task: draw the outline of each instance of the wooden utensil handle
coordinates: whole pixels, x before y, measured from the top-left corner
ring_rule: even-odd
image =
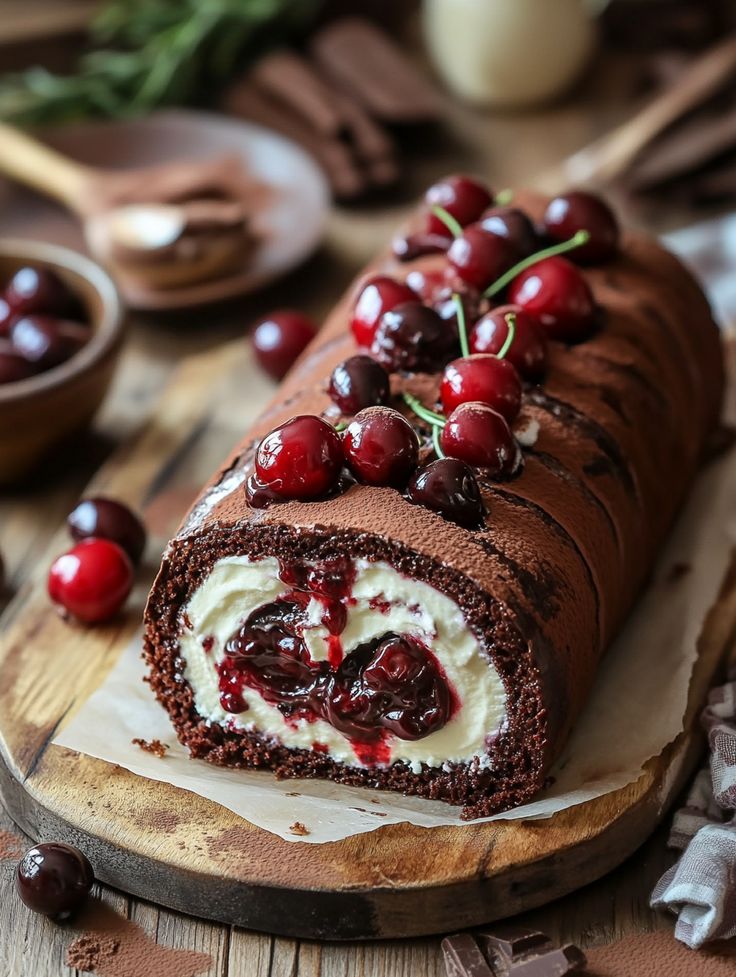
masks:
[[[48,196],[55,198],[73,211],[77,211],[85,188],[93,171],[81,164],[74,162],[17,129],[0,122],[0,170],[10,177]]]
[[[736,73],[736,37],[731,37],[707,52],[686,69],[676,83],[628,121],[592,144],[569,158],[565,164],[566,176],[572,182],[608,182],[621,174],[648,143],[683,115],[714,94],[729,76]]]

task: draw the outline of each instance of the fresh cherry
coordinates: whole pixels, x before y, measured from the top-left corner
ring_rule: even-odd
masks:
[[[344,448],[347,462],[355,475],[361,482],[372,485],[403,488],[417,465],[419,444],[417,436],[412,426],[401,413],[386,407],[372,407],[361,411],[349,425],[344,433]]]
[[[419,257],[430,254],[446,253],[453,239],[447,234],[427,233],[418,232],[405,236],[397,236],[392,243],[392,250],[395,257],[401,261],[411,261]]]
[[[432,308],[447,322],[457,328],[457,307],[454,295],[459,295],[464,310],[466,325],[477,320],[487,305],[480,292],[458,278],[456,274],[449,269],[439,270],[434,269],[428,270],[413,269],[407,277],[407,282],[418,294],[424,303]]]
[[[490,354],[474,354],[453,361],[445,368],[440,387],[440,397],[444,412],[447,416],[461,404],[468,402],[480,402],[488,405],[498,412],[509,422],[513,421],[519,412],[521,404],[521,384],[518,373],[510,362]]]
[[[437,312],[417,301],[401,303],[382,316],[371,345],[371,354],[390,371],[434,371],[451,356],[456,342],[456,334],[440,316]]]
[[[512,304],[520,306],[537,320],[550,339],[571,342],[583,340],[593,331],[596,319],[596,306],[590,287],[579,270],[562,256],[556,256],[541,260],[517,276],[509,287],[509,299]]]
[[[570,252],[570,259],[585,264],[604,262],[614,257],[619,248],[620,229],[616,216],[606,202],[596,195],[583,191],[574,191],[556,197],[549,203],[543,219],[544,228],[548,237],[553,241],[564,241],[572,237],[580,230],[587,230],[591,238],[584,244]]]
[[[23,903],[33,911],[60,921],[67,918],[82,905],[89,895],[94,882],[93,868],[86,856],[76,848],[60,842],[48,842],[39,844],[26,851],[16,869],[16,890]]]
[[[101,497],[95,497],[81,500],[67,518],[67,526],[73,539],[79,541],[91,537],[98,537],[113,541],[124,549],[134,564],[139,563],[146,545],[146,530],[141,520],[125,505],[113,499]]]
[[[371,346],[379,323],[384,313],[403,303],[416,301],[417,297],[415,293],[408,285],[387,276],[375,276],[365,282],[357,298],[351,322],[351,327],[355,341],[359,347],[367,348]]]
[[[257,324],[252,335],[252,344],[256,358],[262,368],[268,375],[277,380],[282,379],[296,360],[315,336],[318,330],[310,318],[297,311],[283,309],[272,313]]]
[[[17,352],[10,341],[4,338],[0,338],[0,385],[11,383],[28,378],[36,372],[32,364]]]
[[[118,612],[127,598],[132,588],[134,577],[133,566],[126,552],[117,544],[109,540],[89,537],[56,559],[50,569],[48,579],[48,590],[51,600],[74,617],[86,623],[98,623],[108,620]]]
[[[20,269],[14,274],[5,290],[5,299],[15,314],[21,316],[41,314],[60,316],[66,316],[75,309],[76,301],[67,286],[55,272],[49,269],[26,266]]]
[[[16,320],[10,329],[10,337],[16,351],[40,370],[47,370],[64,362],[80,350],[89,340],[91,333],[88,327],[78,323],[38,314],[25,316]]]
[[[468,528],[477,528],[482,524],[485,512],[478,484],[472,470],[466,463],[454,458],[445,458],[433,461],[425,467],[418,470],[412,478],[407,489],[407,495],[410,501],[436,512],[445,518]]]
[[[425,201],[430,209],[427,219],[427,232],[447,236],[448,230],[443,221],[431,212],[431,208],[435,206],[442,207],[464,227],[477,219],[485,209],[492,204],[492,196],[487,187],[478,181],[464,175],[451,175],[437,182],[428,189],[425,195]]]
[[[344,414],[353,415],[368,407],[387,404],[390,394],[390,381],[386,370],[369,355],[355,355],[343,361],[334,369],[329,382],[328,392],[332,400]]]
[[[298,415],[270,432],[261,442],[257,449],[255,461],[256,476],[261,483],[282,499],[307,500],[317,498],[326,494],[337,484],[344,458],[341,440],[333,427],[316,415]]]
[[[508,336],[507,313],[515,313],[515,331],[513,340],[504,358],[513,365],[524,380],[539,381],[546,371],[547,359],[547,344],[544,332],[531,316],[520,307],[511,305],[497,307],[479,319],[472,328],[469,334],[469,346],[472,353],[488,353],[497,354],[502,348]]]
[[[513,266],[521,257],[514,243],[507,238],[491,232],[479,224],[473,224],[465,228],[462,235],[455,238],[447,254],[449,263],[462,281],[482,291]]]
[[[0,337],[7,337],[9,334],[11,325],[15,320],[16,316],[8,302],[2,297],[0,297]]]
[[[451,413],[442,431],[440,440],[442,449],[446,455],[461,460],[472,466],[485,469],[492,475],[512,472],[518,460],[518,448],[507,422],[497,411],[482,403],[463,403]]]
[[[514,247],[520,259],[530,255],[541,247],[534,224],[528,215],[519,208],[508,206],[491,207],[484,212],[479,222],[480,226],[485,230],[507,239]]]

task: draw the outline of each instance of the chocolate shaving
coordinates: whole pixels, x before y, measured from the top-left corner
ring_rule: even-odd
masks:
[[[441,99],[434,86],[415,68],[397,45],[377,27],[365,20],[353,17],[341,19],[323,28],[312,40],[311,50],[317,62],[334,82],[353,96],[375,117],[391,123],[417,123],[436,120],[440,114]]]
[[[144,751],[161,758],[165,756],[168,749],[168,746],[157,739],[152,740],[150,742],[140,738],[136,738],[132,740],[133,744],[138,746]]]

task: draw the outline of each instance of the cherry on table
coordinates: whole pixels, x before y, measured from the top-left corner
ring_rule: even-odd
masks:
[[[70,534],[76,542],[91,537],[98,537],[111,540],[123,548],[134,564],[139,563],[146,545],[146,530],[141,520],[125,505],[117,500],[101,497],[95,497],[81,500],[67,517],[67,524]]]
[[[38,372],[31,363],[18,353],[8,339],[0,337],[0,385],[16,382],[27,378]]]
[[[257,324],[252,335],[252,343],[256,359],[264,371],[276,380],[281,380],[317,333],[317,327],[311,319],[298,311],[283,309],[272,313]]]
[[[447,456],[463,461],[472,466],[485,469],[492,475],[511,472],[518,461],[518,448],[508,424],[504,417],[486,404],[469,402],[460,405],[449,416],[441,434],[440,441],[442,449]]]
[[[46,370],[59,365],[69,359],[89,341],[91,334],[90,328],[82,324],[45,315],[38,314],[24,316],[16,320],[11,327],[10,339],[17,352],[40,370]]]
[[[328,493],[337,483],[344,460],[342,444],[338,434],[332,426],[316,415],[298,415],[271,431],[261,442],[256,452],[255,467],[258,481],[282,499],[305,500],[315,499]]]
[[[119,611],[132,589],[134,578],[133,566],[126,552],[117,544],[109,540],[97,538],[90,538],[77,543],[72,549],[58,557],[51,566],[48,577],[48,593],[53,602],[73,617],[85,623],[101,623],[111,618]]]
[[[518,373],[510,362],[490,354],[474,354],[453,360],[445,369],[440,386],[440,397],[444,412],[447,416],[461,404],[468,402],[480,402],[488,405],[498,412],[509,422],[513,421],[519,412],[521,405],[521,384]]]
[[[370,348],[379,323],[383,315],[403,303],[417,301],[417,296],[408,284],[380,274],[367,280],[358,295],[351,320],[351,329],[358,347]]]
[[[472,353],[488,353],[497,354],[506,342],[509,327],[505,317],[509,313],[515,313],[515,330],[514,337],[505,357],[516,369],[522,378],[535,382],[540,380],[546,371],[548,350],[544,332],[534,319],[519,306],[506,305],[497,307],[480,318],[473,326],[469,334],[469,346]]]
[[[569,253],[571,260],[585,264],[592,264],[609,260],[619,251],[620,229],[618,221],[612,209],[602,198],[585,191],[573,191],[551,199],[543,219],[543,225],[549,239],[553,241],[564,241],[569,239],[581,230],[587,230],[590,236],[588,241]]]
[[[347,462],[356,477],[362,482],[370,485],[403,488],[416,467],[418,460],[419,441],[413,427],[405,417],[397,411],[386,407],[371,407],[360,412],[348,426],[344,433],[343,442]]]
[[[331,375],[328,387],[328,392],[332,400],[344,414],[353,415],[368,407],[387,404],[390,394],[390,381],[386,370],[370,356],[360,354],[348,358],[336,366]]]
[[[80,907],[88,897],[94,883],[93,869],[87,857],[77,848],[61,842],[48,842],[39,844],[26,851],[16,869],[16,890],[23,903],[33,911],[60,921],[67,918]]]
[[[400,304],[383,315],[376,330],[371,347],[371,354],[390,371],[434,371],[443,364],[452,353],[457,341],[455,333],[434,309],[415,301]]]
[[[450,175],[432,185],[425,193],[425,202],[429,208],[436,206],[442,207],[464,227],[477,219],[485,209],[492,204],[493,198],[488,188],[481,182],[465,175]],[[428,232],[447,236],[448,230],[444,222],[430,211],[427,217],[426,228]]]
[[[478,223],[484,229],[492,233],[507,239],[515,248],[520,259],[530,255],[540,248],[541,244],[532,220],[524,211],[517,207],[509,206],[498,206],[487,209],[482,215]]]
[[[50,269],[27,266],[19,269],[12,277],[5,290],[5,299],[15,314],[19,316],[45,314],[63,317],[75,309],[76,299],[57,273]]]
[[[521,257],[515,245],[510,239],[491,232],[479,224],[473,224],[465,228],[462,235],[455,238],[447,254],[448,261],[460,279],[482,292],[498,278],[512,267]]]
[[[550,339],[568,342],[576,342],[585,339],[593,331],[596,321],[596,304],[589,286],[579,269],[560,255],[541,260],[524,271],[514,279],[509,288],[509,299],[512,304],[520,306],[535,318]]]
[[[436,460],[417,471],[410,481],[407,490],[407,496],[410,501],[436,512],[449,520],[468,528],[478,528],[483,522],[485,511],[478,484],[472,469],[466,463],[454,458],[445,458]]]

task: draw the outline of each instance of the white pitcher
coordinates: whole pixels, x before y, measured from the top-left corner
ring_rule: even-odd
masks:
[[[424,0],[423,18],[427,45],[438,69],[451,89],[461,97],[480,104],[513,107],[527,106],[553,98],[571,85],[589,61],[596,44],[597,35],[595,19],[609,0]]]

